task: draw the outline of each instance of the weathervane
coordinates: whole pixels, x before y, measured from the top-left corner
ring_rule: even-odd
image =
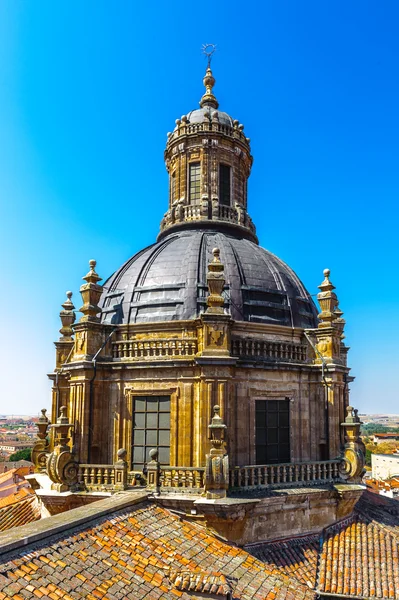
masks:
[[[216,44],[203,44],[202,47],[202,53],[207,57],[208,65],[208,69],[210,66],[212,57],[216,50]]]

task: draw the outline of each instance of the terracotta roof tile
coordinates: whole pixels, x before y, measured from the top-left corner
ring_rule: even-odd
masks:
[[[88,526],[44,540],[17,554],[9,554],[0,571],[4,576],[0,581],[0,593],[13,583],[22,588],[26,598],[47,597],[51,594],[65,598],[102,598],[110,600],[132,598],[161,598],[167,600],[179,598],[186,600],[194,593],[212,594],[224,597],[232,590],[235,598],[245,600],[309,600],[315,598],[315,593],[283,572],[268,567],[244,550],[223,542],[208,533],[197,524],[187,523],[158,506],[143,502],[130,509],[99,519],[95,525]]]
[[[303,583],[314,589],[316,582],[316,578],[318,554],[320,545],[319,539],[320,535],[314,535],[303,537],[290,539],[272,543],[268,543],[253,545],[246,548],[250,553],[269,565],[271,567],[295,577],[302,583]]]
[[[346,519],[325,529],[320,536],[311,536],[255,545],[247,548],[249,552],[263,561],[267,566],[296,577],[300,581],[312,586],[318,593],[368,599],[389,598],[399,598],[399,502],[366,492],[359,502],[353,515]]]
[[[35,521],[41,518],[41,510],[37,495],[28,493],[28,494],[22,494],[19,500],[10,504],[0,508],[0,531],[4,531],[16,527]],[[17,495],[26,490],[20,490]]]

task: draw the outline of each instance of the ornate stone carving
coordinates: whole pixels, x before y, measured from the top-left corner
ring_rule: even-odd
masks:
[[[360,430],[361,422],[358,416],[358,411],[351,406],[347,406],[347,415],[344,423],[341,423],[341,427],[344,429],[346,442],[344,448],[343,457],[343,461],[340,468],[341,476],[351,482],[360,482],[363,473],[365,462],[365,447],[360,437]]]
[[[224,314],[223,305],[224,307],[224,300],[222,293],[225,282],[224,271],[224,266],[220,260],[220,252],[219,248],[214,248],[212,252],[214,257],[208,266],[207,283],[208,284],[209,294],[207,298],[207,307],[206,314]]]
[[[35,468],[35,472],[40,472],[45,471],[47,458],[48,448],[47,432],[49,424],[49,420],[46,415],[46,409],[42,409],[41,412],[42,414],[37,423],[38,431],[37,435],[38,439],[35,443],[32,452],[32,456],[31,458]]]
[[[46,469],[49,476],[54,485],[54,489],[61,492],[66,491],[75,485],[78,480],[78,465],[68,445],[70,438],[69,433],[74,424],[69,423],[66,413],[66,406],[60,407],[60,414],[56,424],[52,425],[54,429],[54,449],[52,453],[48,455]]]
[[[318,328],[330,327],[336,318],[334,312],[338,305],[337,295],[332,291],[336,288],[330,281],[329,277],[330,273],[330,269],[325,269],[323,273],[325,278],[318,288],[322,291],[317,296],[321,308],[321,312],[318,316],[321,322]]]
[[[125,448],[120,448],[117,453],[118,460],[114,463],[115,477],[115,489],[120,490],[125,490],[127,487],[127,475],[128,465],[126,460],[127,452]]]
[[[221,498],[226,497],[229,484],[229,460],[225,448],[225,436],[226,426],[220,416],[220,408],[217,404],[214,408],[214,414],[211,423],[208,427],[211,444],[210,454],[206,456],[205,479],[205,490],[207,498]]]
[[[71,300],[73,294],[70,290],[66,292],[67,299],[62,305],[63,309],[60,313],[60,317],[62,325],[61,329],[59,330],[62,335],[59,341],[66,341],[70,342],[74,340],[72,339],[73,331],[72,326],[75,321],[76,316],[74,311],[75,307]]]
[[[79,322],[99,322],[100,318],[96,316],[101,310],[98,304],[103,288],[97,282],[103,279],[95,272],[96,260],[89,260],[90,270],[83,279],[87,282],[80,287],[80,291],[84,303],[80,310],[83,314]]]

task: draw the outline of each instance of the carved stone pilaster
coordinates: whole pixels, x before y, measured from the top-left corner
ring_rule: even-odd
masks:
[[[159,494],[160,482],[160,464],[158,461],[158,449],[152,449],[148,452],[151,460],[147,463],[147,489],[152,490],[155,494]]]
[[[53,484],[53,489],[60,492],[67,491],[75,486],[78,480],[78,464],[68,444],[69,440],[70,431],[74,426],[68,420],[66,416],[66,406],[60,407],[60,415],[57,420],[57,423],[52,425],[54,432],[54,450],[48,455],[46,467],[47,473]]]
[[[314,332],[317,339],[316,348],[317,346],[318,355],[315,362],[321,362],[321,356],[325,362],[342,364],[341,357],[341,342],[344,337],[343,330],[344,332],[345,321],[342,317],[343,313],[338,307],[338,298],[334,291],[335,287],[329,279],[330,273],[330,269],[325,269],[324,274],[325,278],[319,287],[321,291],[317,297],[320,305],[321,311],[318,316],[320,321],[318,328]]]
[[[347,406],[347,415],[344,423],[341,423],[341,427],[345,430],[345,442],[341,472],[342,477],[352,482],[356,483],[361,481],[361,477],[363,473],[365,462],[365,447],[360,436],[360,428],[362,424],[358,416],[358,411],[351,406]]]
[[[208,427],[211,444],[210,454],[206,456],[205,477],[205,487],[206,497],[210,499],[217,498],[222,498],[226,497],[229,484],[229,459],[225,447],[225,432],[227,427],[223,422],[220,416],[220,408],[217,404],[214,408],[214,414],[211,423]]]
[[[42,472],[46,470],[46,465],[47,457],[49,446],[47,438],[47,432],[49,424],[49,420],[46,415],[46,409],[42,409],[41,412],[42,414],[37,423],[38,431],[37,435],[38,439],[35,443],[32,450],[32,454],[31,459],[34,464],[34,468],[35,472]]]
[[[127,478],[128,464],[126,460],[127,452],[123,447],[117,451],[118,460],[114,463],[115,481],[114,485],[116,490],[122,491],[127,489]]]
[[[90,270],[83,279],[87,282],[80,287],[80,291],[84,303],[80,310],[83,314],[79,322],[99,322],[100,318],[96,315],[102,311],[98,305],[103,288],[103,287],[97,283],[102,279],[95,271],[96,261],[94,260],[89,260]]]

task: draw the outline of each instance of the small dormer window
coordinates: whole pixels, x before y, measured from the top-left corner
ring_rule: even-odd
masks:
[[[231,169],[229,165],[220,164],[219,169],[219,200],[220,204],[228,206],[232,205],[231,204]]]
[[[189,168],[189,197],[190,203],[200,200],[200,162],[196,163],[190,163]]]

